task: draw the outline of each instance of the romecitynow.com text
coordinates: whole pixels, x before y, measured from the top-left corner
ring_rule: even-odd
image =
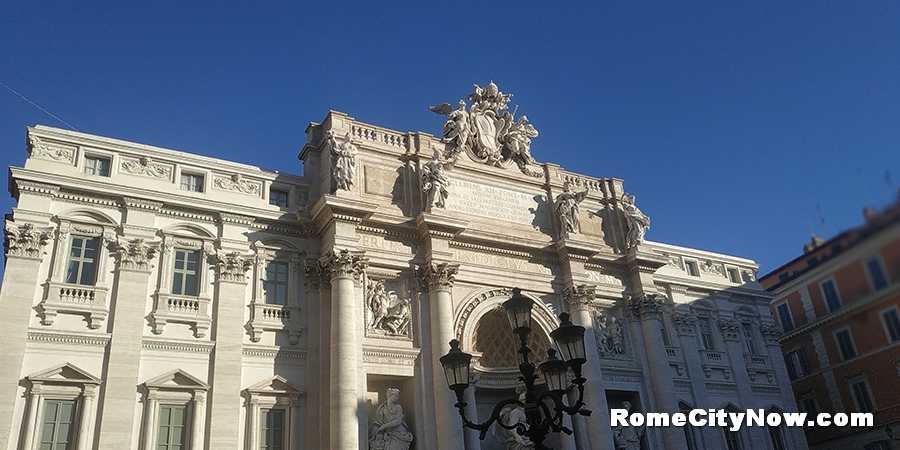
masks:
[[[744,412],[732,412],[721,409],[695,409],[690,411],[671,414],[665,413],[631,413],[626,409],[611,409],[611,426],[636,426],[660,427],[675,426],[682,427],[686,425],[727,427],[733,431],[739,431],[743,424],[750,426],[779,426],[783,424],[787,426],[828,426],[835,425],[839,426],[872,427],[874,418],[872,413],[838,413],[834,414],[824,413],[817,414],[815,418],[807,420],[807,413],[767,412],[763,409],[751,410]]]

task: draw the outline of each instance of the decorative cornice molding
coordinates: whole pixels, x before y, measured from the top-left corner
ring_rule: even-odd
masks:
[[[129,209],[136,209],[145,210],[153,212],[160,212],[163,205],[163,203],[161,202],[144,199],[134,197],[122,196],[122,206]]]
[[[379,349],[363,348],[363,363],[414,366],[419,355],[419,350],[410,351],[387,349]]]
[[[111,339],[110,335],[91,335],[68,333],[57,333],[49,332],[29,331],[26,338],[30,341],[47,342],[58,344],[67,344],[104,347],[108,345]]]
[[[442,290],[451,290],[459,268],[459,264],[443,263],[431,264],[417,267],[416,272],[416,277],[423,289],[427,292]]]
[[[156,350],[192,353],[202,353],[207,354],[211,353],[216,344],[212,342],[206,343],[184,342],[169,340],[149,339],[142,339],[142,348],[152,350]]]
[[[25,192],[29,193],[33,195],[48,197],[54,197],[59,193],[60,186],[26,180],[16,179],[15,182],[16,187],[20,193]]]
[[[218,221],[222,223],[233,224],[237,225],[248,226],[252,224],[255,220],[253,217],[236,214],[220,212],[218,215]]]
[[[307,358],[307,352],[298,350],[285,350],[277,348],[270,348],[252,347],[244,345],[242,349],[242,356],[274,358],[284,358],[306,360]]]

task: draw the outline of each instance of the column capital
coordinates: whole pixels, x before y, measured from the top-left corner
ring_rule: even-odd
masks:
[[[739,341],[740,329],[741,327],[740,322],[734,319],[730,319],[720,318],[718,322],[719,327],[725,341]]]
[[[117,260],[119,269],[128,269],[149,272],[153,266],[150,264],[150,260],[154,258],[159,250],[159,242],[149,242],[142,238],[137,238],[129,240],[120,237],[112,242],[114,250],[114,255]]]
[[[584,284],[566,288],[563,293],[563,297],[572,310],[587,309],[592,303],[595,297],[596,286]]]
[[[223,252],[218,250],[213,256],[215,270],[218,276],[218,281],[222,282],[241,283],[246,283],[246,272],[252,267],[253,261],[253,255],[245,255],[238,251]]]
[[[318,260],[323,268],[331,273],[331,279],[342,278],[355,278],[361,275],[368,266],[368,258],[365,257],[363,251],[352,251],[345,249],[340,251],[334,250]]]
[[[642,293],[636,296],[633,296],[628,299],[627,305],[631,310],[633,316],[638,319],[645,319],[658,318],[662,310],[663,304],[666,297],[661,294],[650,294]]]
[[[457,275],[459,266],[458,264],[444,263],[434,263],[420,266],[416,270],[416,276],[425,291],[451,290],[455,281],[455,276]]]
[[[52,238],[51,229],[45,227],[39,228],[30,223],[26,223],[19,225],[8,221],[4,228],[6,257],[22,257],[36,259],[40,259],[44,253],[44,247],[49,243]]]
[[[695,336],[695,325],[697,321],[697,316],[693,314],[680,312],[675,312],[673,315],[673,319],[677,327],[677,331],[679,335],[690,336]]]
[[[760,330],[766,340],[767,345],[776,346],[780,346],[779,341],[784,333],[781,327],[773,323],[760,323]]]

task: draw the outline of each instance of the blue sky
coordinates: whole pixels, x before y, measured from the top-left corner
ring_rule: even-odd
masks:
[[[755,259],[765,273],[799,255],[811,232],[828,237],[862,222],[863,205],[882,207],[895,200],[900,181],[900,3],[894,1],[611,1],[576,4],[539,2],[235,2],[61,2],[0,0],[0,80],[80,131],[299,173],[303,170],[296,156],[305,141],[306,124],[320,121],[329,109],[345,112],[361,121],[398,130],[439,133],[444,119],[427,110],[428,105],[455,101],[493,79],[540,131],[531,148],[536,159],[592,176],[620,178],[652,222],[647,239]],[[0,85],[0,164],[21,166],[25,158],[25,126],[40,124],[69,128]],[[9,212],[15,203],[6,195],[0,197],[0,211]]]

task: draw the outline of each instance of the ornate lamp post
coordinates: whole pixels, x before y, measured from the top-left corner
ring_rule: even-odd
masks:
[[[512,297],[503,304],[512,328],[512,332],[519,337],[521,361],[519,368],[522,375],[518,378],[525,384],[524,402],[517,399],[505,399],[495,406],[490,417],[484,423],[475,423],[466,418],[464,394],[469,384],[470,363],[472,356],[460,350],[458,339],[450,341],[451,351],[439,359],[445,372],[449,388],[455,392],[457,399],[456,406],[463,421],[463,426],[479,431],[481,440],[495,422],[499,426],[527,437],[534,445],[534,449],[548,449],[542,444],[549,432],[564,432],[571,435],[572,431],[562,424],[564,414],[589,416],[592,412],[584,408],[583,398],[585,378],[581,375],[581,367],[586,362],[584,342],[584,327],[573,325],[569,320],[567,312],[559,315],[561,322],[560,327],[550,333],[563,359],[557,358],[557,351],[552,348],[548,349],[548,358],[539,368],[547,385],[547,391],[539,392],[534,385],[538,377],[535,373],[535,366],[528,358],[532,350],[526,344],[526,339],[531,330],[531,312],[533,301],[521,294],[520,289],[514,288]],[[505,424],[499,418],[503,407],[514,405],[524,408],[526,423]],[[567,373],[570,368],[574,376],[573,382],[578,392],[578,398],[573,404],[567,405],[563,398],[569,385],[567,381]]]

